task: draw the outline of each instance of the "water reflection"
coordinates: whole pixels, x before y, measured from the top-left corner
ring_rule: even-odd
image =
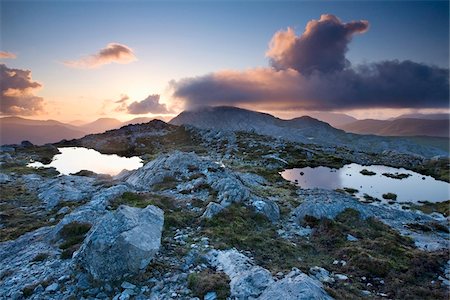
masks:
[[[132,157],[128,158],[119,156],[114,154],[110,155],[102,154],[94,150],[80,147],[67,147],[65,148],[57,148],[61,153],[54,156],[54,157],[51,163],[47,165],[37,162],[30,163],[28,167],[54,167],[62,174],[68,175],[84,170],[88,170],[96,173],[103,174],[116,175],[125,169],[128,170],[135,170],[143,165],[142,160],[138,157]]]
[[[394,168],[380,165],[364,166],[356,164],[348,164],[339,169],[331,169],[327,167],[305,168],[299,168],[286,170],[281,173],[282,177],[295,183],[303,188],[317,188],[334,189],[347,187],[358,189],[357,196],[362,197],[364,193],[377,198],[382,199],[382,195],[388,192],[397,193],[397,201],[404,202],[430,201],[436,202],[450,199],[450,185],[446,182],[436,180],[429,176],[424,176],[415,172],[401,168]],[[401,173],[410,174],[409,178],[401,179],[388,178],[381,173]],[[377,173],[372,176],[363,175],[359,172],[364,169]]]

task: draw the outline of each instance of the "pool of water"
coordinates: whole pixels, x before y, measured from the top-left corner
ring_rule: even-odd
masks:
[[[397,202],[414,202],[423,201],[438,202],[450,199],[450,183],[437,180],[429,176],[425,176],[409,170],[401,168],[395,168],[379,165],[364,166],[356,164],[348,164],[339,169],[333,169],[326,167],[322,167],[310,168],[312,167],[290,169],[280,172],[283,178],[296,183],[300,187],[308,189],[308,188],[341,189],[345,187],[359,190],[355,195],[361,198],[364,193],[376,198],[383,199],[382,195],[389,192],[397,195]],[[410,176],[404,179],[400,179],[390,178],[382,175],[382,173],[396,173],[409,174]],[[364,175],[359,172],[364,169],[377,173],[371,176]]]
[[[53,167],[62,174],[67,175],[75,173],[85,169],[99,174],[108,174],[113,176],[118,174],[123,170],[133,170],[142,167],[143,163],[139,157],[121,157],[115,154],[111,155],[103,154],[94,150],[80,147],[67,147],[58,149],[61,153],[54,156],[52,162],[46,166],[40,162],[33,162],[27,165],[34,168],[44,167]]]

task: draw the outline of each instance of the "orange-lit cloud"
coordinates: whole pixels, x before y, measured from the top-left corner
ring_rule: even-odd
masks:
[[[159,102],[160,98],[160,95],[154,94],[156,95],[150,95],[145,99],[141,101],[137,102],[137,101],[133,102],[127,106],[127,112],[130,114],[146,114],[150,113],[155,114],[168,114],[173,113],[167,108],[166,104],[161,103]]]
[[[307,23],[305,30],[300,36],[297,36],[292,28],[275,33],[270,43],[269,49],[265,55],[271,59],[272,65],[277,69],[283,69],[292,68],[303,74],[308,74],[314,71],[324,72],[337,71],[343,70],[350,63],[345,59],[345,54],[348,50],[347,46],[354,34],[366,32],[369,26],[368,21],[363,20],[344,23],[333,15],[326,14],[321,16],[319,20],[313,20]]]
[[[98,53],[84,57],[78,60],[64,62],[65,65],[69,67],[85,69],[97,68],[106,64],[114,63],[123,64],[127,64],[137,60],[136,56],[131,48],[125,45],[116,43],[109,43],[105,48],[101,49]]]
[[[0,51],[0,59],[15,59],[17,57],[16,54],[9,52],[4,51]]]
[[[333,15],[322,15],[320,19],[308,22],[305,31],[298,37],[292,29],[274,34],[266,55],[271,59],[271,67],[251,69],[244,71],[221,71],[202,76],[172,81],[170,87],[176,100],[184,102],[187,109],[203,106],[231,105],[266,110],[345,110],[375,108],[447,108],[449,96],[449,69],[408,61],[386,61],[356,66],[351,66],[345,56],[348,44],[355,33],[364,33],[369,25],[367,21],[353,21],[345,24]]]
[[[0,91],[1,98],[0,103],[0,114],[21,115],[34,115],[43,112],[44,99],[33,94],[36,90],[42,87],[40,83],[33,81],[31,77],[31,71],[27,70],[15,69],[8,68],[5,64],[0,64],[0,76],[1,80]]]

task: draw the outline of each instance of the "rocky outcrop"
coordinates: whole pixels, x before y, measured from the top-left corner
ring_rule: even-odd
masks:
[[[197,156],[195,153],[187,153],[176,151],[168,155],[163,155],[148,163],[140,169],[125,174],[121,174],[121,179],[137,189],[145,191],[164,188],[168,189],[185,197],[197,198],[206,201],[213,195],[215,204],[209,205],[204,217],[210,218],[232,203],[243,203],[251,207],[256,211],[266,215],[271,221],[275,221],[279,219],[279,210],[278,205],[274,202],[263,198],[257,195],[251,189],[265,180],[256,175],[245,174],[242,179],[240,174],[234,173],[218,162],[215,162],[207,158]]]
[[[37,191],[39,199],[44,202],[47,209],[51,209],[58,205],[61,201],[74,202],[78,202],[89,199],[91,195],[97,188],[93,185],[96,179],[83,176],[60,176],[53,179],[46,179],[34,174],[29,175],[24,175],[22,178],[28,188]]]
[[[209,253],[208,257],[210,264],[218,270],[227,274],[230,279],[230,287],[231,297],[235,299],[265,299],[263,300],[282,299],[332,299],[324,290],[321,283],[311,278],[296,268],[286,276],[279,280],[274,279],[268,270],[254,264],[249,258],[238,251],[234,249],[232,250],[218,251],[214,250]]]
[[[253,264],[250,259],[236,250],[227,250],[225,251],[212,251],[209,256],[211,265],[216,267],[219,270],[227,274],[230,279],[230,284],[231,296],[234,298],[241,299],[256,298],[274,281],[269,271],[259,266]]]
[[[311,216],[319,219],[324,218],[333,219],[342,212],[347,209],[352,209],[358,211],[361,217],[365,219],[371,217],[375,218],[397,230],[402,234],[407,235],[413,238],[417,247],[426,250],[431,250],[444,249],[449,247],[449,235],[445,233],[435,233],[419,234],[409,229],[404,225],[414,223],[424,223],[437,221],[435,219],[423,214],[392,208],[362,203],[350,196],[338,192],[320,189],[312,189],[308,190],[300,190],[299,194],[304,200],[291,214],[300,223],[306,215]]]
[[[82,246],[75,255],[76,262],[91,274],[95,279],[102,280],[118,280],[126,274],[136,274],[147,266],[159,249],[161,241],[161,236],[164,219],[162,210],[154,206],[148,206],[144,209],[134,208],[126,206],[120,206],[116,211],[107,213],[94,227],[86,238]]]

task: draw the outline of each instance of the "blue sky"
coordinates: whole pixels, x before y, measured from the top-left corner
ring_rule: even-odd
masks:
[[[84,117],[75,107],[86,107],[85,101],[90,102],[92,109],[84,114],[95,116],[105,100],[119,99],[121,94],[128,94],[133,101],[143,100],[151,93],[163,94],[170,80],[202,75],[220,70],[239,70],[268,66],[268,59],[264,56],[274,32],[291,26],[301,35],[307,22],[325,13],[334,14],[344,22],[363,19],[368,20],[370,24],[368,32],[354,37],[346,57],[354,64],[396,59],[427,63],[447,68],[449,63],[449,9],[447,1],[319,1],[226,1],[5,1],[1,0],[1,50],[17,54],[17,59],[1,61],[10,67],[32,70],[32,78],[44,86],[37,94],[56,107],[48,115],[60,113],[59,119]],[[133,49],[138,60],[129,64],[110,64],[94,70],[82,70],[69,68],[62,63],[95,53],[112,41],[126,45]],[[73,108],[73,115],[65,112],[67,106]],[[162,101],[169,103],[170,99],[162,97]]]

